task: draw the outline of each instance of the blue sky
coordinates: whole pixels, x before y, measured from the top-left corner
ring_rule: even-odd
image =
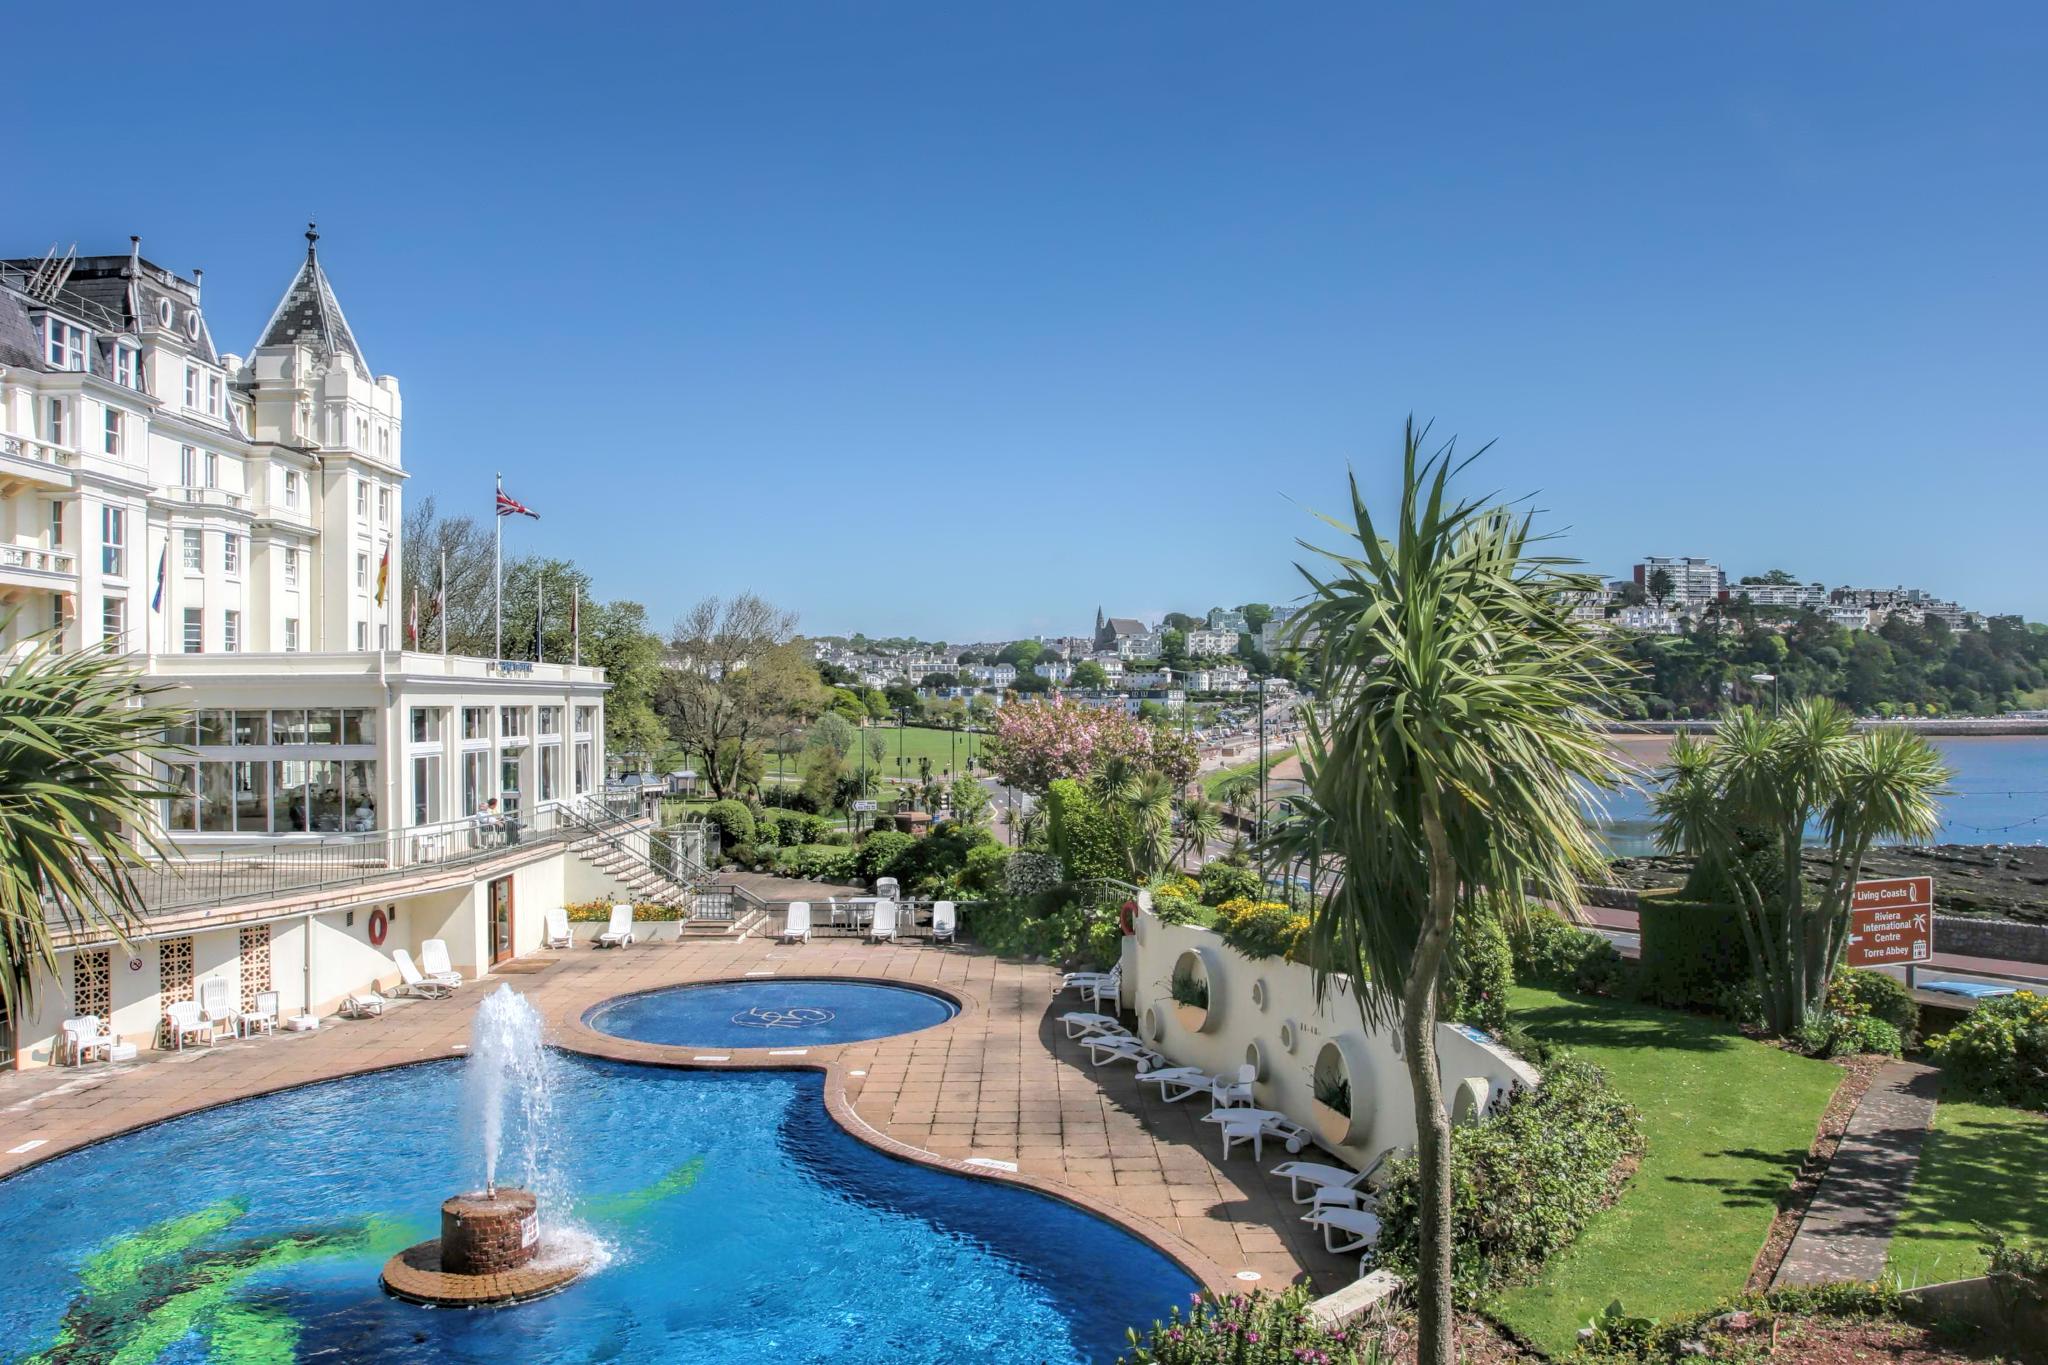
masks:
[[[493,470],[545,518],[515,539],[587,564],[605,595],[638,597],[664,623],[699,595],[752,589],[800,612],[806,629],[967,639],[1085,629],[1099,604],[1126,615],[1293,596],[1294,538],[1341,501],[1347,462],[1384,499],[1405,413],[1494,448],[1475,478],[1547,507],[1572,552],[1614,575],[1645,553],[1713,555],[1738,573],[1779,566],[1832,583],[1917,583],[1980,608],[2048,617],[2044,249],[2048,236],[2048,15],[2030,5],[1429,6],[1427,12],[1171,3],[495,7],[488,22],[437,5],[100,7],[91,40],[57,7],[13,14],[9,42],[55,58],[16,90],[0,251],[122,251],[132,231],[162,265],[207,268],[207,311],[222,344],[245,349],[295,268],[307,217],[371,364],[404,384],[409,492],[486,514]]]

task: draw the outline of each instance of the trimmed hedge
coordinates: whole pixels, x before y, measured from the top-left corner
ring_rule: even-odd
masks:
[[[755,843],[756,823],[752,814],[744,804],[736,800],[727,799],[714,802],[704,811],[704,818],[720,830],[722,846],[729,849],[737,845]]]
[[[1644,1149],[1639,1113],[1613,1091],[1602,1068],[1567,1055],[1552,1062],[1536,1090],[1519,1093],[1502,1114],[1476,1125],[1452,1130],[1454,1293],[1466,1304],[1524,1278],[1574,1241],[1594,1214],[1612,1200],[1626,1162]],[[1380,1259],[1398,1272],[1413,1277],[1420,1257],[1419,1161],[1411,1155],[1395,1161],[1381,1199]]]
[[[1100,805],[1082,784],[1068,778],[1052,782],[1045,799],[1052,853],[1060,860],[1068,880],[1125,879],[1130,874],[1123,858],[1123,834],[1118,821]]]
[[[1729,988],[1745,984],[1752,978],[1752,965],[1738,907],[1646,893],[1640,900],[1640,988],[1643,999],[1674,1007],[1712,1008],[1720,1004]]]

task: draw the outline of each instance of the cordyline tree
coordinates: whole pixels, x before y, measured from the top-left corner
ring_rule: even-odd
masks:
[[[1951,775],[1929,743],[1904,728],[1884,727],[1857,735],[1850,715],[1827,698],[1806,698],[1775,719],[1744,707],[1725,717],[1709,743],[1681,735],[1674,742],[1653,797],[1660,849],[1691,854],[1697,862],[1687,888],[1690,895],[1734,903],[1764,1001],[1767,1022],[1777,1033],[1792,1033],[1824,1008],[1827,988],[1845,948],[1853,889],[1869,849],[1878,839],[1923,840],[1938,824],[1937,800]],[[1802,876],[1802,851],[1808,829],[1819,829],[1829,873],[1816,893]]]
[[[1423,1365],[1451,1365],[1453,1348],[1450,1129],[1438,1072],[1436,1026],[1460,916],[1517,913],[1532,891],[1569,904],[1583,875],[1604,875],[1604,863],[1580,813],[1579,784],[1606,788],[1620,779],[1617,760],[1591,721],[1612,697],[1618,664],[1592,634],[1570,623],[1567,600],[1599,585],[1567,560],[1535,554],[1528,520],[1506,507],[1453,498],[1449,480],[1466,465],[1446,446],[1426,459],[1412,418],[1405,432],[1402,497],[1394,526],[1376,524],[1352,479],[1352,524],[1324,518],[1356,543],[1332,551],[1301,543],[1325,563],[1300,569],[1314,596],[1296,618],[1323,701],[1305,710],[1304,793],[1288,799],[1269,845],[1283,866],[1298,861],[1329,874],[1332,887],[1311,918],[1318,991],[1339,971],[1373,986],[1353,992],[1365,1023],[1399,1028],[1417,1121],[1420,1174],[1419,1358]]]
[[[144,853],[166,854],[157,834],[157,802],[175,795],[147,778],[152,761],[177,752],[163,741],[164,731],[189,714],[150,703],[156,690],[141,684],[127,661],[99,651],[63,654],[54,635],[41,635],[0,674],[0,955],[0,1000],[11,1018],[21,1019],[32,1004],[35,974],[56,974],[51,915],[70,928],[100,923],[123,935],[143,909],[136,878]]]

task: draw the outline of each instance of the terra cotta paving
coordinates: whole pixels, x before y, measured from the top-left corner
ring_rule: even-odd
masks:
[[[1355,1276],[1355,1260],[1328,1255],[1288,1197],[1286,1182],[1273,1179],[1241,1149],[1226,1163],[1201,1099],[1166,1105],[1123,1064],[1094,1067],[1058,1023],[1058,1014],[1080,1006],[1072,995],[1054,998],[1055,971],[969,949],[831,939],[791,948],[749,939],[651,943],[609,952],[580,947],[548,956],[548,970],[505,978],[543,1010],[555,1041],[572,1050],[630,1061],[685,1065],[699,1050],[629,1042],[594,1033],[579,1022],[590,1006],[616,995],[693,981],[740,978],[748,972],[885,979],[936,986],[962,1002],[960,1015],[927,1031],[860,1043],[808,1048],[800,1058],[727,1048],[733,1066],[798,1065],[824,1071],[827,1107],[858,1137],[899,1154],[992,1178],[1011,1178],[999,1170],[958,1164],[974,1158],[1016,1164],[1016,1179],[1118,1219],[1221,1289],[1241,1270],[1256,1271],[1267,1288],[1309,1276],[1319,1293],[1332,1292]],[[317,1032],[193,1049],[114,1067],[56,1068],[0,1075],[0,1176],[85,1143],[192,1110],[315,1080],[459,1054],[475,1005],[495,983],[474,981],[450,1000],[406,1002],[373,1021],[325,1020]],[[26,1153],[6,1150],[41,1139]]]

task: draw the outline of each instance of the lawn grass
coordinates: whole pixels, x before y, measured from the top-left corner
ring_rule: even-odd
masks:
[[[901,772],[913,780],[919,776],[918,761],[923,756],[931,759],[933,775],[939,778],[950,765],[956,774],[964,771],[969,752],[969,733],[913,726],[903,728],[890,725],[863,729],[858,734],[858,747],[845,757],[848,772],[859,772],[868,736],[878,734],[886,741],[886,754],[878,764],[871,756],[867,760],[871,775],[893,778],[898,774],[899,739],[904,760]],[[805,756],[799,752],[783,759],[785,772],[794,775],[801,774]],[[777,756],[771,753],[764,758],[764,772],[772,778],[777,766]],[[978,758],[985,735],[975,734],[973,750]]]
[[[1983,1275],[1985,1267],[1978,1224],[2043,1241],[2048,1238],[2048,1115],[1945,1097],[1939,1103],[1888,1257],[1888,1270],[1909,1287]]]
[[[1501,1295],[1488,1311],[1547,1354],[1562,1355],[1572,1350],[1576,1330],[1617,1297],[1632,1314],[1664,1318],[1702,1309],[1742,1289],[1789,1185],[1815,1137],[1819,1119],[1842,1074],[1837,1068],[1746,1039],[1722,1021],[1661,1009],[1518,987],[1511,997],[1512,1018],[1539,1038],[1566,1045],[1607,1070],[1617,1089],[1641,1111],[1647,1148],[1640,1168],[1615,1205],[1597,1215],[1579,1241],[1548,1265],[1539,1279]]]
[[[1246,773],[1256,774],[1261,766],[1256,758],[1248,762],[1215,770],[1201,777],[1204,794],[1211,799],[1216,799],[1218,789],[1233,776]],[[1269,769],[1294,753],[1294,748],[1268,750],[1266,765]]]

